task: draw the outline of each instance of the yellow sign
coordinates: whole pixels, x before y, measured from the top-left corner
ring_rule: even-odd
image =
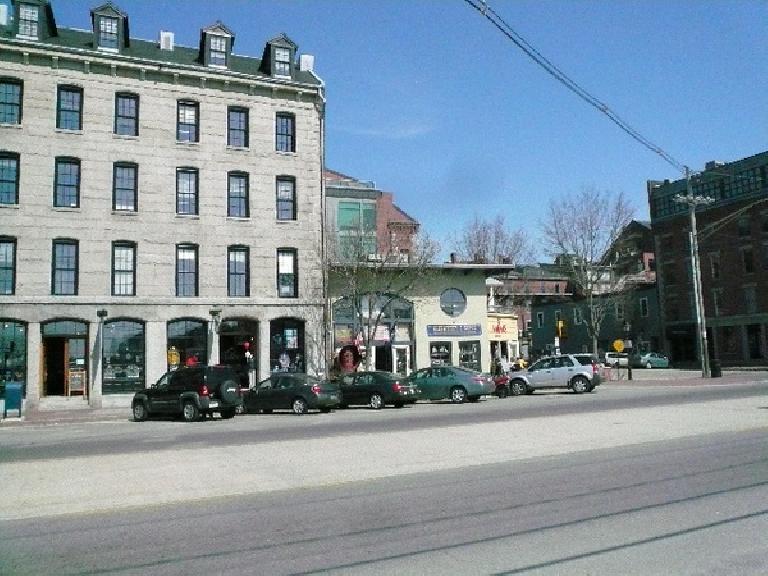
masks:
[[[612,345],[615,351],[619,353],[623,352],[624,348],[624,344],[623,340],[619,339],[615,339]]]
[[[180,361],[180,355],[178,351],[174,345],[167,352],[167,356],[168,364],[172,366],[179,365]]]

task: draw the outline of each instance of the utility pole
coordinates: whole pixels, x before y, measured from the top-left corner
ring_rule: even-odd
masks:
[[[706,329],[706,323],[701,278],[701,268],[699,258],[696,214],[696,210],[699,205],[706,205],[713,202],[712,197],[694,196],[691,181],[691,171],[686,165],[685,169],[686,179],[686,195],[677,194],[674,198],[675,203],[687,204],[689,210],[690,224],[690,230],[689,234],[692,275],[694,290],[694,300],[696,321],[697,345],[700,356],[702,376],[706,378],[710,376],[710,370]]]

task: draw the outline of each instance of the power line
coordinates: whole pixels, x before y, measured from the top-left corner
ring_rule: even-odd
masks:
[[[497,13],[483,0],[463,0],[474,8],[490,22],[539,66],[583,100],[595,108],[623,131],[646,148],[656,154],[680,172],[685,173],[687,168],[667,152],[644,136],[625,121],[606,104],[591,94],[544,56],[518,33]]]

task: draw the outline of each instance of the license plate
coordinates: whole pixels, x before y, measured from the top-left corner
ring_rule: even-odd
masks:
[[[329,397],[331,400],[335,400],[337,399],[337,395],[335,394],[330,394]]]
[[[209,401],[208,407],[211,408],[215,408],[219,406],[219,405],[218,401]]]

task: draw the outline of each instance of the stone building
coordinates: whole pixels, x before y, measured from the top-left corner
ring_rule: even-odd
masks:
[[[185,362],[224,363],[236,366],[245,381],[249,373],[264,378],[272,368],[324,371],[323,278],[317,261],[323,223],[324,82],[313,72],[313,57],[298,55],[297,45],[284,34],[266,41],[262,58],[234,55],[235,32],[219,21],[199,31],[199,43],[190,48],[176,44],[174,32],[160,31],[156,43],[129,37],[129,15],[110,2],[90,11],[90,31],[57,27],[51,3],[43,0],[19,0],[0,29],[0,377],[23,382],[27,404],[48,407],[90,405],[127,405],[133,391],[152,383],[168,369]]]

